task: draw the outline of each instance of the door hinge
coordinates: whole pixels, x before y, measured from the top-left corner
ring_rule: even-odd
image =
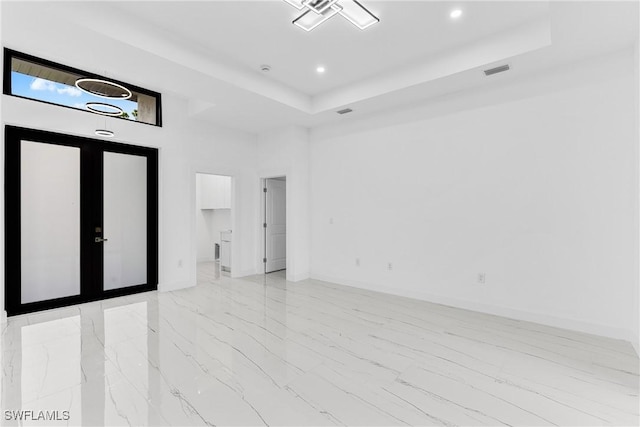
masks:
[[[267,223],[263,223],[263,228],[267,228]]]
[[[267,262],[267,258],[263,258],[263,263],[266,263]]]
[[[267,193],[267,188],[265,188],[263,189],[264,193]]]

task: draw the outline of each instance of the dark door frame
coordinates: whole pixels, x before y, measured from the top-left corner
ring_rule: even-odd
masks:
[[[83,137],[12,126],[5,126],[5,309],[9,316],[148,291],[157,290],[158,276],[158,149],[142,147]],[[80,148],[80,280],[81,286],[80,295],[22,304],[21,299],[21,161],[20,162],[22,140]],[[95,227],[102,226],[103,204],[102,196],[103,180],[103,152],[110,152],[143,156],[147,158],[147,283],[108,291],[103,291],[103,245],[95,245]]]

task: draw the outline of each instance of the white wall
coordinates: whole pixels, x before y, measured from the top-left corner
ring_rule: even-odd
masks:
[[[640,356],[640,34],[638,34],[636,43],[634,49],[634,62],[635,104],[636,152],[636,160],[639,166],[636,171],[635,179],[637,186],[635,197],[635,208],[636,228],[635,233],[636,238],[634,256],[636,263],[636,274],[633,300],[634,302],[634,318],[632,343],[638,355]],[[638,13],[638,20],[640,23],[640,7]]]
[[[293,281],[303,280],[309,277],[310,266],[309,251],[310,238],[309,217],[309,140],[308,131],[301,127],[291,127],[284,129],[260,135],[258,143],[257,159],[259,159],[257,168],[259,178],[286,176],[287,184],[286,192],[287,208],[286,214],[287,220],[287,279]],[[262,260],[263,254],[259,247],[254,255],[256,262],[256,271],[262,271],[263,267]],[[256,222],[256,232],[258,236],[262,231],[261,224]],[[260,180],[256,179],[255,188],[260,190]]]
[[[311,135],[311,274],[316,278],[615,337],[630,339],[633,319],[634,254],[634,216],[631,204],[638,187],[630,178],[636,171],[633,84],[633,58],[630,50],[515,82],[505,83],[432,102],[417,108],[362,121],[350,126],[319,128]],[[486,284],[476,284],[478,273],[486,273]]]
[[[213,234],[211,230],[212,210],[203,210],[196,207],[196,228],[197,250],[197,262],[207,262],[214,261],[215,257],[215,243],[213,240]]]

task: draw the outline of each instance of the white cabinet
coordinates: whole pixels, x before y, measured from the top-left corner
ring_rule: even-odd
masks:
[[[231,203],[230,199],[231,193],[231,178],[226,176],[198,174],[197,176],[200,180],[200,186],[199,184],[200,193],[199,197],[200,203],[199,209],[231,209]]]
[[[229,272],[231,265],[231,252],[232,234],[231,230],[220,232],[221,239],[220,252],[220,265],[222,270]]]

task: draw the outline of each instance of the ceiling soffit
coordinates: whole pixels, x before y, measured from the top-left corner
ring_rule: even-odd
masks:
[[[426,83],[485,65],[507,60],[512,57],[551,45],[550,19],[548,14],[529,23],[482,38],[464,46],[428,57],[421,61],[345,86],[329,90],[312,96],[246,68],[238,66],[230,62],[217,61],[209,54],[196,45],[186,46],[169,33],[148,23],[122,13],[118,8],[104,7],[100,14],[96,14],[90,3],[83,8],[78,8],[76,12],[86,18],[77,20],[95,32],[175,62],[225,83],[270,99],[307,114],[314,114],[337,109],[344,106]],[[113,31],[114,18],[119,22],[118,31]],[[122,20],[133,19],[129,26]]]

